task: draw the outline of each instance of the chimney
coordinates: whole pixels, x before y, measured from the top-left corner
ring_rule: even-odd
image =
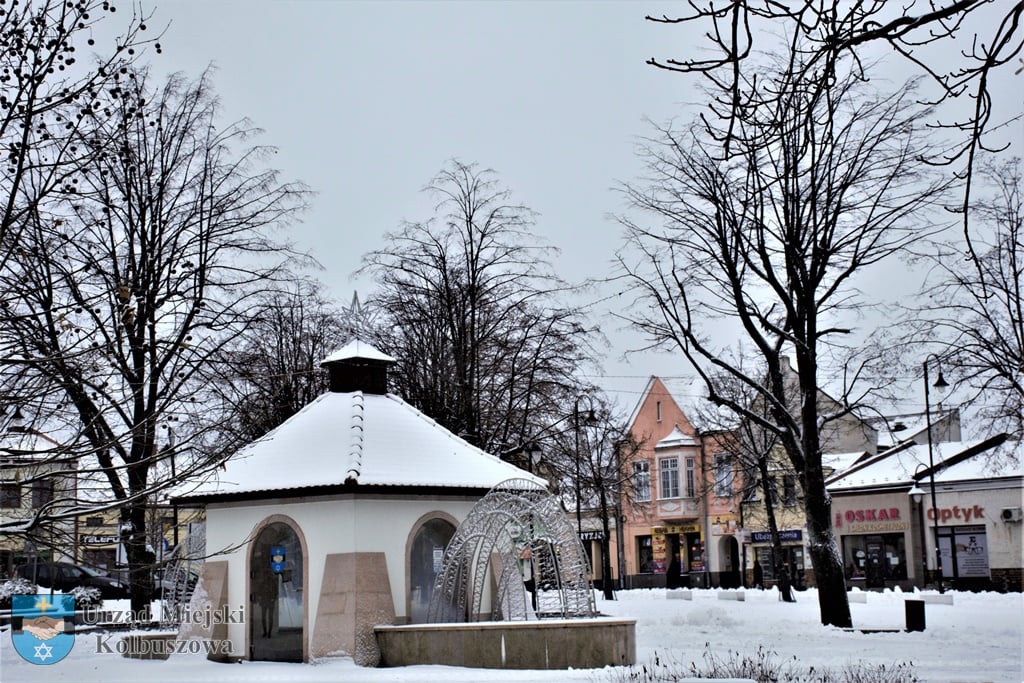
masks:
[[[387,375],[388,367],[396,363],[395,359],[379,351],[371,345],[357,339],[348,343],[341,349],[333,353],[320,363],[328,370],[330,391],[336,393],[345,393],[359,391],[369,394],[387,394]]]

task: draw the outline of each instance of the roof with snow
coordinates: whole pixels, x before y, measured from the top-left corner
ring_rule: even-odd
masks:
[[[396,360],[390,356],[381,352],[371,345],[359,339],[354,339],[338,350],[331,354],[320,363],[325,365],[339,361],[357,359],[363,359],[387,362],[396,362]]]
[[[686,434],[676,424],[673,431],[655,445],[656,450],[665,448],[689,446],[697,446],[701,444],[697,439],[690,435]]]
[[[488,489],[509,478],[527,478],[546,487],[546,481],[477,448],[449,432],[415,408],[393,395],[330,392],[320,396],[276,429],[232,456],[214,478],[188,493],[182,498],[206,498],[318,487],[339,487],[347,485]]]
[[[929,477],[931,471],[928,446],[907,442],[856,464],[826,480],[828,489],[835,492],[865,488],[893,486],[910,486]],[[937,482],[967,481],[974,479],[988,479],[1000,477],[1019,477],[1024,474],[1019,463],[1000,467],[983,457],[1005,441],[1005,434],[987,439],[969,442],[941,442],[933,445],[932,458]]]
[[[487,490],[510,478],[526,479],[547,487],[547,482],[464,441],[397,396],[370,390],[340,391],[335,389],[318,397],[274,430],[237,452],[209,479],[181,494],[179,500],[210,500],[234,497],[257,498],[262,493],[280,495],[283,490],[300,496],[309,489],[351,490],[364,487],[432,488]],[[386,362],[392,359],[369,345],[356,340],[323,361],[332,373],[332,386],[364,383],[382,386],[382,377],[363,376],[355,366],[346,367],[346,361],[354,359]]]

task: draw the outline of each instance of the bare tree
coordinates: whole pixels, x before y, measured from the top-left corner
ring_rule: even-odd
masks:
[[[783,601],[794,602],[790,573],[784,568],[784,556],[776,511],[779,502],[777,482],[778,463],[784,456],[778,434],[743,416],[737,417],[731,410],[702,410],[699,419],[704,426],[705,439],[714,444],[715,450],[729,457],[735,470],[740,473],[739,505],[745,510],[756,508],[763,511],[763,522],[767,526],[772,548],[773,569]],[[717,384],[714,393],[728,397],[729,401],[744,406],[746,412],[760,414],[762,422],[773,420],[765,411],[766,404],[760,394],[749,386],[726,376],[714,378]],[[744,513],[744,526],[753,521]]]
[[[945,371],[971,392],[967,400],[982,407],[979,416],[989,426],[1024,439],[1024,235],[1024,185],[1020,158],[1013,158],[1000,163],[991,162],[981,165],[979,179],[985,181],[976,193],[971,228],[959,243],[938,243],[928,257],[935,267],[922,295],[920,315],[928,329],[928,338],[941,340]]]
[[[146,73],[130,71],[115,82],[131,96],[112,93],[98,105],[112,109],[109,117],[91,118],[76,131],[75,144],[95,149],[96,162],[76,172],[73,193],[30,212],[8,268],[2,270],[3,288],[8,294],[8,322],[0,336],[4,358],[18,360],[4,367],[4,382],[17,400],[34,404],[35,413],[66,422],[68,444],[56,454],[77,456],[81,498],[58,515],[69,518],[91,510],[118,509],[131,575],[133,608],[141,609],[149,597],[151,553],[146,549],[146,498],[176,483],[170,475],[152,476],[162,458],[176,458],[178,479],[213,466],[221,455],[213,432],[219,414],[208,387],[215,374],[212,369],[250,324],[258,294],[284,276],[288,249],[271,238],[271,231],[289,220],[305,200],[302,187],[280,183],[276,172],[263,166],[269,149],[249,144],[255,131],[245,122],[222,125],[207,73],[193,83],[175,75],[162,85],[152,84]],[[169,451],[158,444],[159,427],[173,420],[178,426],[176,447]]]
[[[398,392],[445,427],[485,449],[496,452],[515,451],[558,416],[575,383],[572,375],[585,362],[586,332],[577,311],[559,304],[559,296],[568,289],[554,274],[549,261],[554,252],[533,233],[533,211],[511,200],[510,191],[501,187],[493,172],[452,160],[425,190],[438,199],[435,216],[426,222],[406,223],[397,233],[386,236],[390,247],[366,255],[363,270],[374,275],[379,289],[368,300],[377,313],[381,346],[399,360],[392,379]]]
[[[233,438],[225,444],[225,450],[232,450],[265,435],[328,389],[328,378],[318,364],[353,336],[346,322],[346,312],[337,310],[323,295],[317,282],[300,281],[286,291],[266,293],[256,302],[255,317],[226,355],[228,360],[217,369],[225,374],[213,387],[231,409],[225,432]]]
[[[786,93],[759,91],[754,95],[745,85],[747,71],[763,52],[762,44],[767,41],[772,52],[778,50],[774,35],[780,32],[790,38],[786,52],[791,64],[804,72],[800,76],[810,97],[817,98],[831,88],[837,71],[852,63],[858,78],[868,78],[865,65],[873,61],[872,53],[892,52],[924,76],[935,92],[929,97],[934,104],[960,104],[936,127],[954,133],[954,144],[929,157],[932,164],[960,164],[966,179],[962,203],[966,230],[975,158],[983,151],[995,151],[986,141],[986,132],[1005,126],[1006,120],[993,120],[993,75],[1001,68],[1012,67],[1024,44],[1020,26],[1024,13],[1024,2],[992,3],[987,0],[958,0],[899,3],[876,0],[851,3],[840,0],[791,1],[787,0],[713,0],[704,4],[690,3],[686,17],[646,17],[648,21],[666,24],[691,24],[699,26],[710,44],[711,52],[699,57],[648,59],[648,64],[670,71],[703,75],[716,93],[708,107],[707,116],[719,124],[719,137],[727,152],[749,107],[775,106]]]
[[[822,376],[821,355],[848,331],[841,318],[862,303],[854,290],[856,277],[928,232],[923,223],[927,209],[942,197],[946,183],[930,179],[918,160],[930,150],[916,139],[920,111],[903,95],[883,97],[864,92],[854,64],[837,73],[822,93],[803,81],[807,69],[784,64],[744,80],[748,101],[766,91],[765,106],[748,108],[735,124],[731,155],[724,160],[715,140],[728,133],[711,134],[699,127],[684,135],[666,127],[642,149],[647,161],[647,185],[625,187],[632,204],[656,222],[650,227],[625,217],[629,248],[619,256],[623,273],[633,282],[643,305],[630,318],[656,344],[678,347],[707,384],[711,399],[778,437],[801,483],[823,624],[850,626],[843,571],[832,528],[822,466],[821,426],[838,416],[821,414],[817,398]],[[730,321],[729,334],[739,333],[750,343],[758,373],[747,373],[712,340],[707,325],[718,320]],[[767,407],[762,414],[716,391],[716,377],[722,375],[749,387]],[[788,381],[783,370],[789,354],[795,358],[796,382]]]
[[[114,38],[112,47],[97,47],[93,31],[117,9],[104,0],[67,1],[61,0],[39,0],[34,2],[6,3],[0,8],[0,146],[4,154],[0,169],[0,271],[5,267],[12,250],[18,246],[21,230],[26,229],[32,213],[48,199],[73,189],[73,177],[82,166],[92,163],[94,149],[75,143],[81,129],[93,120],[105,118],[112,113],[98,102],[109,96],[109,85],[129,68],[147,46],[153,44],[157,52],[161,50],[156,38],[144,39],[148,17],[138,14],[133,4],[126,19],[123,34]],[[88,53],[95,49],[105,49],[90,66]]]

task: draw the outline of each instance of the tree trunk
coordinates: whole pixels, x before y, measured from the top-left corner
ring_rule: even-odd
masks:
[[[847,597],[844,569],[837,542],[831,527],[831,504],[822,476],[820,481],[809,481],[805,491],[805,509],[809,539],[808,548],[815,574],[815,580],[817,584],[821,624],[847,628],[853,625]],[[820,470],[816,473],[820,476]]]

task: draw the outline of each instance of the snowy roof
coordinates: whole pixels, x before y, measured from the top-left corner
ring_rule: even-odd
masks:
[[[840,473],[847,469],[866,456],[871,454],[865,451],[852,451],[854,452],[834,453],[826,453],[822,455],[822,464],[836,473]]]
[[[839,473],[827,481],[827,488],[832,491],[878,486],[910,486],[928,474],[930,466],[928,446],[908,442],[884,452],[850,468],[846,473]],[[933,445],[932,457],[935,467],[935,481],[960,481],[998,476],[1020,476],[1020,465],[1015,466],[1016,471],[996,473],[983,455],[1002,442],[997,438],[969,442],[944,442]]]
[[[678,425],[675,425],[673,431],[655,445],[655,449],[686,446],[699,446],[699,441],[692,436],[682,432]]]
[[[338,350],[331,354],[320,363],[324,364],[357,358],[388,362],[397,362],[394,358],[378,350],[371,345],[358,339],[354,339]]]
[[[242,449],[227,461],[223,470],[217,470],[213,477],[188,491],[182,498],[209,497],[351,484],[371,486],[434,487],[488,489],[509,478],[524,478],[546,486],[546,481],[477,448],[451,433],[397,396],[357,392],[329,392],[322,395],[267,435]]]

